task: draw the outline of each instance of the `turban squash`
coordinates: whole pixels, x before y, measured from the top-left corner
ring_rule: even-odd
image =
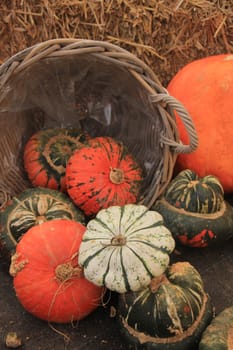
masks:
[[[228,350],[232,349],[233,343],[233,306],[229,306],[220,312],[211,322],[205,330],[202,335],[201,340],[199,346],[199,350]]]
[[[224,193],[233,193],[233,154],[232,150],[233,130],[232,126],[233,122],[233,106],[232,102],[233,90],[233,54],[222,54],[207,57],[193,61],[186,65],[173,77],[168,85],[168,89],[169,93],[181,102],[189,112],[191,116],[197,132],[199,141],[199,147],[191,154],[180,154],[177,159],[176,166],[176,173],[187,168],[193,170],[201,177],[211,174],[215,175],[220,181],[224,189]],[[185,144],[188,140],[188,136],[178,116],[177,123],[181,139]]]
[[[179,262],[170,265],[162,275],[152,280],[149,286],[138,292],[129,292],[120,295],[117,307],[117,314],[121,330],[125,340],[133,346],[133,349],[142,350],[196,350],[202,334],[213,318],[213,306],[210,297],[205,291],[202,279],[198,271],[189,262]]]
[[[31,137],[27,142],[24,148],[24,167],[28,177],[33,186],[45,187],[66,192],[65,173],[66,165],[69,158],[75,149],[82,147],[83,143],[86,143],[89,138],[90,137],[77,128],[55,128],[53,129],[44,129],[39,131],[33,135]]]
[[[34,187],[36,188],[30,188],[22,192],[18,195],[12,198],[12,199],[4,209],[0,212],[1,226],[0,239],[6,252],[13,252],[17,244],[25,233],[32,227],[47,221],[58,219],[64,219],[78,221],[84,224],[85,222],[85,216],[72,202],[66,194],[59,191],[46,188]]]
[[[183,245],[187,245],[193,247],[205,247],[213,243],[223,241],[232,237],[233,233],[232,229],[233,225],[233,208],[228,202],[224,200],[224,193],[220,182],[214,175],[208,175],[201,178],[193,170],[187,169],[182,171],[170,182],[165,191],[162,198],[156,201],[153,209],[159,212],[163,217],[165,224],[172,233],[174,238]]]

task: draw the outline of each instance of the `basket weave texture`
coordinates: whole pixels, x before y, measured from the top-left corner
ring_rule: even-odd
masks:
[[[181,103],[168,94],[167,90],[162,86],[154,72],[142,61],[126,50],[107,42],[101,41],[74,39],[55,39],[40,43],[24,50],[13,56],[0,66],[0,159],[2,165],[0,171],[0,203],[2,207],[7,197],[16,195],[23,190],[31,186],[26,177],[22,164],[22,150],[27,139],[38,130],[49,127],[81,126],[93,136],[108,135],[120,140],[128,147],[145,171],[145,179],[140,202],[150,207],[163,192],[172,178],[176,158],[179,153],[188,153],[194,151],[198,145],[198,138],[191,117]],[[189,144],[185,145],[180,141],[175,116],[176,111],[182,120],[189,137]]]

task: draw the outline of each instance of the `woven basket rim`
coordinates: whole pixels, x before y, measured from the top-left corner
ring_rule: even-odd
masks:
[[[99,59],[103,60],[127,69],[132,75],[142,86],[148,94],[151,103],[155,105],[159,112],[166,128],[166,135],[160,135],[160,142],[162,146],[164,156],[161,168],[162,170],[159,175],[154,181],[153,187],[157,189],[146,204],[150,206],[154,203],[155,199],[162,193],[172,178],[173,170],[178,153],[189,153],[194,151],[198,145],[198,137],[193,123],[191,117],[183,105],[172,96],[168,92],[162,85],[156,75],[147,64],[133,54],[122,48],[114,44],[104,41],[82,39],[60,38],[42,42],[27,48],[19,52],[3,63],[0,67],[0,95],[8,83],[13,80],[16,75],[33,64],[46,58],[73,56],[78,55],[87,54]],[[184,144],[180,141],[176,124],[174,112],[177,112],[185,127],[189,138],[189,144]]]

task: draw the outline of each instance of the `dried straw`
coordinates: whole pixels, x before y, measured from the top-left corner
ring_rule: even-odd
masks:
[[[119,45],[134,53],[151,67],[165,86],[172,76],[185,64],[195,59],[213,54],[233,52],[233,0],[124,0],[85,0],[81,1],[71,0],[2,0],[0,7],[0,33],[1,37],[0,58],[1,63],[19,51],[39,42],[54,38],[69,37],[103,40]]]

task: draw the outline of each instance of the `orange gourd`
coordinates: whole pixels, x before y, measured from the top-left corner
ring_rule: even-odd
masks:
[[[103,288],[96,286],[85,279],[81,268],[78,264],[78,257],[79,247],[85,230],[85,226],[78,222],[64,219],[55,219],[30,228],[24,235],[16,247],[16,253],[12,256],[12,260],[10,268],[10,273],[13,277],[14,287],[17,297],[26,310],[38,318],[51,322],[64,323],[80,320],[89,314],[99,306],[103,295]]]
[[[181,102],[189,112],[196,128],[199,140],[199,146],[193,153],[187,154],[180,154],[177,159],[176,170],[178,172],[185,169],[192,169],[201,177],[211,174],[216,176],[220,181],[226,194],[233,192],[233,148],[232,144],[233,140],[233,105],[232,101],[233,91],[233,55],[227,54],[222,54],[208,57],[191,62],[185,66],[173,77],[168,86],[169,93]],[[188,140],[188,136],[179,117],[177,121],[181,139],[185,144]]]
[[[100,210],[115,205],[122,206],[126,204],[134,204],[138,199],[141,187],[142,179],[142,170],[134,158],[122,143],[117,141],[110,137],[97,137],[90,140],[88,145],[85,145],[81,148],[76,150],[70,158],[66,167],[66,182],[68,194],[75,204],[88,216],[94,215]]]

